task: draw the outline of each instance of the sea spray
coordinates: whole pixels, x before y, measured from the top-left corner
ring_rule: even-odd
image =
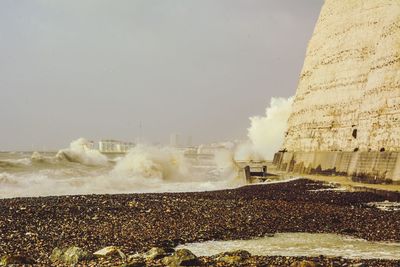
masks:
[[[107,157],[102,154],[98,151],[90,148],[90,142],[83,138],[79,138],[71,143],[69,148],[61,150],[57,153],[56,157],[59,159],[75,162],[87,165],[107,165],[108,161]]]
[[[288,98],[272,97],[270,103],[270,104],[266,109],[265,116],[258,116],[250,117],[250,126],[248,129],[248,140],[239,142],[235,142],[232,151],[234,161],[248,161],[253,160],[257,161],[266,160],[271,160],[275,152],[277,152],[282,146],[285,133],[287,129],[287,121],[291,112],[291,108],[293,100],[293,97]]]
[[[229,150],[223,149],[215,153],[215,156],[210,159],[204,159],[196,154],[195,159],[184,154],[188,151],[173,148],[139,145],[123,157],[110,159],[96,151],[90,150],[88,140],[80,139],[71,143],[70,148],[59,151],[56,156],[52,154],[41,155],[37,153],[20,155],[20,159],[12,159],[18,161],[23,160],[31,161],[32,164],[0,170],[0,198],[57,195],[133,193],[156,192],[181,192],[214,190],[234,187],[242,185],[242,181],[237,179],[237,175]]]
[[[266,159],[272,159],[274,153],[278,151],[282,146],[285,133],[287,129],[287,122],[291,112],[292,108],[293,96],[287,99],[283,98],[275,98],[271,98],[270,106],[266,108],[266,113],[264,117],[256,116],[250,118],[251,124],[250,128],[248,130],[248,136],[254,148],[254,152]]]
[[[34,151],[31,156],[31,162],[41,162],[45,161],[45,157],[43,155],[36,151]]]
[[[239,161],[262,160],[264,159],[256,150],[253,143],[249,141],[245,141],[237,144],[233,152],[233,157],[235,161]]]
[[[17,180],[13,179],[13,175],[6,172],[2,172],[1,174],[0,172],[0,185],[4,186],[2,187],[9,186],[13,186],[17,184],[18,183]]]
[[[161,148],[153,146],[139,145],[134,148],[123,158],[119,160],[110,175],[123,175],[131,177],[156,178],[167,180],[176,180],[189,179],[191,173],[189,163],[184,157],[184,153],[174,148],[166,147]]]
[[[219,172],[218,174],[219,176],[229,180],[234,181],[237,177],[239,169],[237,168],[239,168],[231,152],[231,148],[226,148],[215,152],[214,157],[213,159],[216,165]]]

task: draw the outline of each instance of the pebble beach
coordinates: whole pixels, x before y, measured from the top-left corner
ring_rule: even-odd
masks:
[[[227,240],[248,239],[283,233],[301,232],[314,233],[333,233],[373,241],[400,242],[400,210],[385,211],[372,206],[367,203],[388,201],[397,202],[400,198],[400,193],[381,194],[377,192],[351,192],[335,190],[335,186],[321,182],[301,179],[281,183],[250,185],[235,189],[205,192],[144,194],[67,196],[0,199],[0,256],[7,257],[24,257],[38,266],[64,266],[64,263],[50,259],[55,248],[78,247],[90,253],[112,245],[127,257],[120,256],[82,259],[77,265],[88,266],[163,266],[162,259],[137,260],[142,254],[155,247],[172,249],[181,244],[214,240]],[[400,262],[395,260],[363,260],[322,257],[290,257],[246,255],[234,263],[239,266],[295,266],[298,261],[311,261],[317,266],[353,266],[350,264],[368,264],[356,266],[400,266]],[[198,257],[196,261],[198,266],[232,266],[229,262],[217,260],[222,257]]]

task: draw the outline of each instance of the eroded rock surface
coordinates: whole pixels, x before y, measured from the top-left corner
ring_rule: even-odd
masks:
[[[400,145],[400,0],[326,0],[308,48],[289,122],[289,127],[284,146],[288,151],[353,151],[357,149],[361,151],[379,151],[383,149],[387,151],[400,151]]]

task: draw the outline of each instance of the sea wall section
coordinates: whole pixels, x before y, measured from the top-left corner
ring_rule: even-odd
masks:
[[[400,183],[400,152],[349,152],[327,151],[325,152],[279,152],[275,154],[273,162],[277,167],[277,170],[291,173],[306,174],[339,175],[350,176],[353,180],[358,181],[372,183]]]

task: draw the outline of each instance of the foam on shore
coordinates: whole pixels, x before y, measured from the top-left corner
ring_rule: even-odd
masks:
[[[209,256],[232,250],[248,250],[252,255],[267,256],[317,256],[322,255],[332,257],[341,257],[353,259],[357,258],[364,259],[381,259],[396,260],[400,259],[400,243],[374,242],[333,234],[290,233],[278,233],[271,237],[267,237],[249,240],[217,241],[211,241],[199,243],[193,243],[180,246],[177,248],[185,248],[190,250],[197,255],[202,256]]]

